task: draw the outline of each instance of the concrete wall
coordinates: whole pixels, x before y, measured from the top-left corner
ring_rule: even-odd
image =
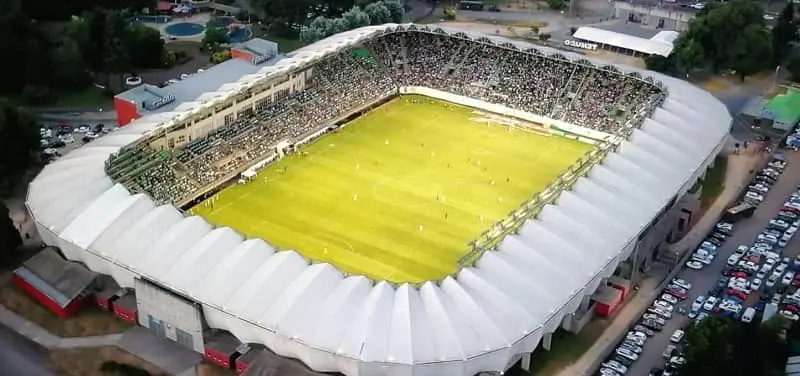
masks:
[[[169,339],[200,353],[204,353],[204,346],[202,333],[203,329],[200,307],[192,302],[171,293],[140,278],[135,278],[134,285],[136,293],[139,324],[157,335]],[[185,335],[189,334],[190,338]]]
[[[628,3],[626,2],[615,2],[615,18],[625,21],[632,15],[636,22],[652,27],[657,27],[660,20],[664,22],[662,29],[668,30],[685,31],[688,27],[688,21],[695,17],[693,10],[676,7],[655,7]]]

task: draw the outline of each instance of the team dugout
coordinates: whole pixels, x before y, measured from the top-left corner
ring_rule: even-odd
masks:
[[[590,27],[579,27],[573,35],[574,40],[566,40],[565,45],[581,49],[592,50],[596,50],[601,49],[613,52],[639,57],[645,57],[651,55],[669,56],[674,48],[673,44],[678,35],[677,31],[660,31],[656,35],[649,39],[643,38],[621,33]]]

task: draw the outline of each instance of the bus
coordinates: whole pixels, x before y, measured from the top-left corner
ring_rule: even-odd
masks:
[[[465,10],[482,11],[484,10],[485,5],[483,1],[465,0],[461,0],[463,1],[459,1],[459,9]]]
[[[754,213],[756,206],[748,203],[741,203],[728,209],[723,216],[723,220],[733,223],[745,218],[750,218]]]

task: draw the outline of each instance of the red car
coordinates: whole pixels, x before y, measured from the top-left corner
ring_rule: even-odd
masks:
[[[798,313],[799,310],[800,312],[800,308],[797,306],[792,304],[788,304],[784,306],[783,309],[789,311],[793,313]]]
[[[743,291],[738,290],[734,289],[728,289],[726,292],[727,295],[733,296],[743,300],[747,300],[748,294]]]
[[[735,272],[730,276],[734,277],[743,278],[747,278],[749,277],[747,273],[743,272]]]
[[[681,288],[673,287],[674,288],[669,288],[665,290],[664,289],[664,293],[671,295],[680,300],[685,300],[687,297],[687,292],[686,290]]]

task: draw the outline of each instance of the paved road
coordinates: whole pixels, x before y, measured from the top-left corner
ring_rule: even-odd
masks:
[[[752,244],[756,236],[762,231],[766,224],[779,210],[785,200],[796,188],[800,182],[800,168],[795,167],[800,164],[800,154],[791,152],[788,156],[790,161],[790,166],[769,193],[752,218],[745,219],[736,224],[733,234],[721,248],[719,254],[712,265],[700,271],[684,270],[679,276],[693,283],[693,287],[688,298],[681,306],[688,307],[696,297],[701,295],[708,296],[707,292],[714,287],[721,276],[721,272],[729,255],[733,252],[738,245],[747,244]],[[668,345],[670,335],[685,324],[687,318],[676,314],[665,326],[662,332],[647,341],[639,361],[629,370],[628,374],[638,376],[645,375],[654,367],[661,367],[665,364],[661,354]],[[793,240],[795,245],[800,241]]]
[[[0,369],[2,374],[7,375],[46,376],[57,376],[47,366],[46,356],[47,350],[15,332],[4,325],[0,325],[0,358]]]

